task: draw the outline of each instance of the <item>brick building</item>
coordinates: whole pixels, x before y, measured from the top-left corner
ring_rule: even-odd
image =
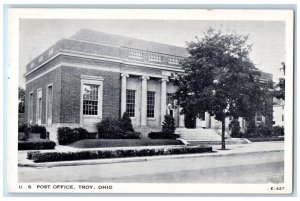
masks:
[[[184,127],[184,117],[179,114],[179,108],[173,107],[172,95],[177,89],[168,78],[172,73],[179,73],[183,72],[178,62],[189,55],[185,48],[163,44],[95,31],[83,29],[67,39],[60,40],[30,62],[26,67],[26,107],[25,115],[29,123],[45,125],[50,134],[50,138],[54,139],[57,128],[62,126],[77,127],[84,127],[90,131],[96,131],[95,124],[104,118],[109,117],[119,118],[127,110],[132,120],[133,125],[136,130],[146,134],[151,131],[160,131],[164,116],[167,112],[174,116],[176,127]],[[205,120],[196,120],[196,126],[208,128],[212,127],[217,123],[206,113]]]

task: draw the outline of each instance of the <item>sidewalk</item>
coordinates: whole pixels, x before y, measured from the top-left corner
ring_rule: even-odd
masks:
[[[249,153],[262,152],[279,152],[284,150],[284,142],[279,141],[277,142],[257,142],[249,144],[243,144],[227,145],[225,150],[220,150],[221,145],[212,145],[213,152],[207,153],[194,154],[172,155],[155,156],[139,157],[124,158],[104,159],[87,160],[69,161],[51,162],[35,163],[31,160],[26,159],[28,151],[18,151],[18,165],[22,167],[44,167],[67,166],[87,165],[100,164],[120,163],[133,162],[154,160],[186,158],[205,157],[213,157],[225,155],[240,155]],[[112,149],[128,149],[133,147],[123,147],[109,148],[87,149],[78,149],[70,147],[64,146],[59,146],[53,151],[71,151],[69,152],[87,150]],[[45,150],[42,152],[50,152],[54,150]],[[157,147],[171,147],[169,146],[154,146]],[[134,147],[140,149],[144,148],[146,147]]]

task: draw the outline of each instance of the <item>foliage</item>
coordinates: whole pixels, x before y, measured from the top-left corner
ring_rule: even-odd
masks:
[[[21,87],[19,86],[18,90],[19,92],[19,98],[18,103],[19,101],[18,108],[19,113],[24,113],[25,111],[25,90]]]
[[[275,85],[276,90],[274,92],[274,96],[275,98],[285,100],[285,78],[279,78],[279,83]],[[285,63],[283,62],[281,63],[282,67],[281,70],[282,68],[285,75]]]
[[[72,129],[68,127],[59,127],[57,130],[57,139],[59,144],[61,145],[65,145],[73,142],[76,141],[72,135]]]
[[[19,141],[18,144],[18,150],[37,150],[50,149],[54,149],[55,145],[56,145],[55,142],[47,140],[48,141]]]
[[[148,135],[149,138],[152,139],[175,139],[180,138],[180,135],[176,134],[172,134],[161,132],[150,132]]]
[[[271,136],[273,137],[253,137],[251,138],[247,137],[248,140],[252,142],[261,142],[276,141],[284,141],[284,138],[282,138],[275,136]]]
[[[184,122],[185,127],[188,128],[195,128],[196,126],[196,118],[194,114],[189,113],[185,113]]]
[[[43,126],[35,124],[20,124],[18,128],[18,132],[23,132],[25,135],[25,139],[28,139],[29,137],[29,133],[39,133],[41,138],[44,139],[46,139],[46,128]]]
[[[257,135],[257,136],[264,137],[271,137],[272,135],[272,129],[271,129],[267,126],[264,124],[262,125],[260,125],[258,126],[256,131]]]
[[[80,127],[72,129],[72,132],[76,139],[76,141],[78,140],[85,139],[89,138],[89,133],[86,129]]]
[[[79,140],[85,139],[87,138],[89,134],[87,130],[83,128],[76,128],[72,129],[68,127],[59,127],[57,131],[57,138],[60,145],[64,145],[72,143]]]
[[[121,127],[120,121],[117,119],[111,118],[107,118],[101,121],[102,122],[97,123],[97,127],[99,136],[97,137],[102,138],[113,138],[117,139],[121,137],[125,132]]]
[[[175,145],[184,145],[180,140],[166,139],[153,139],[144,138],[140,139],[86,139],[75,142],[69,145],[76,148],[94,148],[113,147],[122,147],[143,146],[154,146]]]
[[[255,122],[255,118],[248,118],[247,121],[248,119],[248,124],[246,129],[246,133],[251,135],[252,133],[252,135],[256,133],[257,127]]]
[[[127,118],[125,115],[125,121],[124,119],[120,119],[108,118],[102,120],[101,122],[97,123],[98,136],[99,138],[110,139],[139,139],[140,137],[140,133],[139,133],[131,131],[131,127],[133,131],[132,124],[130,127],[128,119],[127,121],[126,118]],[[131,120],[130,123],[131,125]]]
[[[65,161],[76,160],[99,159],[110,158],[133,157],[149,156],[164,155],[185,154],[209,152],[212,152],[212,147],[194,146],[186,146],[182,147],[155,148],[135,149],[124,149],[102,150],[94,150],[74,152],[41,152],[37,151],[33,152],[27,152],[27,158],[32,160],[35,162],[42,162]]]
[[[234,119],[230,122],[229,126],[229,130],[231,130],[231,137],[241,137],[242,135],[240,131],[240,124],[238,120],[239,119]]]
[[[125,111],[121,119],[120,120],[120,124],[121,128],[125,131],[134,132],[134,131],[133,127],[132,122],[128,113],[126,112]]]
[[[175,133],[175,119],[170,115],[165,115],[164,117],[164,121],[162,127],[162,132],[166,134],[171,135]]]
[[[273,129],[273,136],[284,136],[284,127],[276,126],[274,126]]]
[[[205,112],[209,112],[210,114],[215,116],[215,119],[222,122],[222,149],[225,149],[225,118],[231,116],[235,118],[240,117],[249,117],[253,116],[264,107],[265,97],[269,89],[269,84],[265,87],[259,82],[260,72],[254,65],[249,58],[249,53],[252,47],[246,43],[248,36],[233,34],[223,34],[219,31],[209,29],[201,40],[194,41],[187,43],[187,49],[191,55],[181,62],[183,68],[186,73],[175,76],[175,85],[179,86],[175,95],[179,105],[183,108],[182,113],[186,114],[193,110],[195,116],[200,118]]]

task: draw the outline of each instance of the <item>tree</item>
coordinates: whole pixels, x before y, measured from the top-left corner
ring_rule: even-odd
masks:
[[[134,132],[134,131],[133,127],[132,122],[128,113],[126,112],[124,112],[122,118],[120,120],[121,127],[125,132],[129,131],[127,132]]]
[[[210,115],[214,115],[216,120],[221,121],[222,125],[222,149],[225,149],[225,118],[230,116],[234,118],[243,117],[251,118],[264,107],[265,99],[264,93],[266,93],[267,87],[262,87],[259,81],[260,72],[249,58],[249,53],[252,46],[247,44],[247,36],[235,34],[222,34],[222,32],[209,29],[201,40],[198,38],[194,41],[187,43],[187,49],[190,55],[180,63],[186,73],[175,75],[175,85],[179,86],[174,98],[178,99],[178,104],[183,108],[181,114],[187,114],[193,111],[196,117],[203,118],[203,114],[208,111]]]
[[[275,87],[277,88],[274,92],[274,97],[278,99],[280,99],[284,101],[285,99],[285,78],[279,78],[279,82],[278,85],[277,83]],[[280,67],[280,71],[282,69],[285,76],[285,63],[283,62],[281,63],[282,67],[281,69]]]
[[[174,118],[170,115],[165,115],[164,117],[164,121],[162,127],[162,132],[168,135],[173,135],[175,132],[175,122]]]
[[[19,93],[19,97],[18,101],[19,99],[18,109],[19,113],[24,113],[25,111],[25,90],[21,87],[19,85],[19,90],[18,88]]]
[[[231,137],[240,137],[240,125],[238,119],[232,119],[229,125],[229,130],[231,130]]]

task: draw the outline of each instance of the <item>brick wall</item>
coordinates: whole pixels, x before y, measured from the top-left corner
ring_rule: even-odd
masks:
[[[53,97],[52,118],[52,122],[55,123],[59,123],[60,121],[60,105],[61,99],[60,101],[61,93],[61,80],[60,73],[61,75],[61,70],[62,69],[58,68],[41,77],[31,82],[26,84],[25,109],[25,118],[28,123],[29,98],[30,91],[31,92],[33,92],[33,123],[36,123],[36,111],[37,104],[36,106],[37,98],[37,89],[42,88],[42,124],[46,124],[46,98],[47,86],[52,83],[53,85]]]
[[[64,66],[62,68],[62,90],[61,113],[61,123],[80,123],[80,92],[81,82],[80,75],[100,76],[104,78],[103,87],[103,110],[102,117],[105,118],[109,116],[117,118],[120,116],[120,73],[89,69],[81,68],[76,68]]]

